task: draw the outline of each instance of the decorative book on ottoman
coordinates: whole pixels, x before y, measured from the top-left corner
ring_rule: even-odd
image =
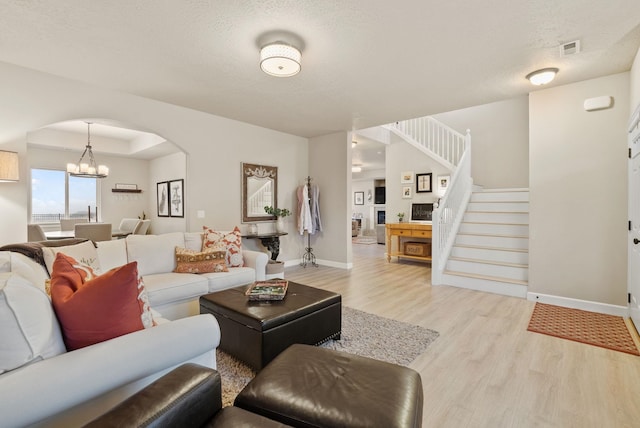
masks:
[[[249,300],[283,300],[285,296],[288,284],[288,281],[284,280],[268,280],[266,281],[256,281],[248,288],[245,294],[248,296]]]

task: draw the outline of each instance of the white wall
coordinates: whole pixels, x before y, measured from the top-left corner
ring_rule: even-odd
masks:
[[[90,117],[108,119],[127,124],[141,130],[156,133],[181,148],[188,155],[188,164],[185,180],[185,221],[187,230],[200,230],[204,224],[225,231],[241,223],[240,163],[247,162],[278,166],[280,175],[278,205],[293,207],[295,187],[308,175],[308,143],[307,139],[156,101],[92,86],[0,62],[0,79],[3,95],[0,99],[0,149],[18,151],[21,163],[19,183],[4,183],[0,185],[0,204],[3,220],[0,224],[0,244],[26,241],[28,181],[26,134],[49,124],[67,120]],[[299,249],[282,239],[281,260],[299,258]],[[196,210],[205,210],[205,219],[196,219]],[[273,223],[259,225],[263,229],[273,228]],[[290,235],[284,238],[291,238],[294,228],[290,221]],[[333,252],[327,251],[325,256],[331,259]],[[346,217],[349,209],[345,206],[342,211]],[[340,190],[346,199],[346,190],[343,186]],[[326,165],[333,165],[334,159]]]
[[[629,72],[530,93],[529,98],[530,148],[530,237],[529,292],[616,305],[626,306],[627,238],[627,151],[626,128],[629,116]],[[587,113],[583,108],[584,99],[604,95],[614,96],[614,108]]]
[[[630,73],[630,116],[634,110],[640,103],[640,49],[639,49],[634,60]]]
[[[361,227],[361,234],[366,230],[373,230],[375,225],[373,221],[374,203],[374,179],[364,179],[362,180],[352,180],[352,196],[351,200],[352,206],[352,216],[355,218],[362,218]],[[363,205],[356,205],[354,196],[356,192],[363,192],[364,197],[363,200]],[[368,195],[371,195],[371,200],[368,199]]]
[[[309,142],[309,171],[314,183],[320,187],[320,205],[323,228],[323,232],[317,233],[311,237],[311,243],[315,256],[326,264],[338,267],[351,267],[352,259],[351,228],[352,187],[351,182],[351,134],[344,132],[313,138]]]
[[[515,98],[435,115],[433,117],[461,133],[465,134],[467,129],[471,129],[472,151],[472,176],[475,184],[489,188],[525,188],[529,186],[529,159],[528,155],[529,129],[528,96],[523,96]]]
[[[157,200],[157,183],[179,179],[184,179],[186,176],[186,165],[187,161],[185,153],[176,153],[150,161],[149,172],[149,190],[147,200],[148,209],[147,216],[151,220],[150,233],[155,234],[167,233],[177,231],[183,231],[187,229],[185,218],[173,217],[158,217]],[[191,200],[185,200],[185,212],[188,208],[186,206],[191,204]],[[190,183],[185,181],[185,189]]]
[[[431,203],[436,201],[442,196],[438,194],[437,177],[443,175],[451,175],[450,171],[414,147],[406,143],[400,142],[387,146],[386,151],[386,202],[385,206],[387,223],[398,223],[397,214],[401,212],[405,213],[405,221],[409,221],[411,203]],[[415,174],[432,173],[432,193],[416,193]],[[409,184],[401,184],[401,174],[407,171],[413,172],[413,182]],[[411,188],[411,198],[403,198],[403,189],[407,185]]]

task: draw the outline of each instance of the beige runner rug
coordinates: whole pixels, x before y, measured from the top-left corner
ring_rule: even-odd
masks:
[[[529,325],[527,330],[548,335],[618,351],[640,356],[640,355],[626,324],[622,317],[545,304],[536,303]]]

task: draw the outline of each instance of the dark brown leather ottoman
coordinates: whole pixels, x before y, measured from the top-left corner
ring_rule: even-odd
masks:
[[[281,352],[292,344],[299,343],[312,345],[319,344],[332,338],[339,339],[341,331],[341,295],[332,292],[311,287],[289,281],[285,298],[281,301],[250,301],[244,294],[249,285],[220,291],[200,297],[200,313],[212,313],[218,321],[221,331],[220,349],[241,360],[257,370],[261,369]]]
[[[233,405],[294,427],[422,427],[423,394],[422,383],[419,373],[410,368],[332,350],[304,345],[292,345],[269,364],[245,387],[235,399]]]

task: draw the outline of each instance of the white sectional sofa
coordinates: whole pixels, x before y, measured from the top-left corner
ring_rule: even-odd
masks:
[[[0,330],[3,341],[12,334],[15,345],[0,344],[0,363],[7,360],[6,356],[25,360],[19,367],[0,367],[0,426],[25,426],[70,427],[84,424],[184,362],[193,362],[212,368],[216,367],[215,351],[221,339],[217,321],[210,315],[199,315],[198,297],[214,291],[264,279],[267,254],[253,251],[243,251],[245,267],[229,268],[229,272],[210,274],[189,274],[172,272],[175,267],[175,245],[199,251],[203,234],[178,232],[162,235],[132,235],[124,239],[100,243],[95,251],[102,271],[134,261],[138,261],[138,269],[143,278],[152,309],[160,312],[159,325],[69,352],[65,351],[57,321],[44,286],[48,273],[44,266],[18,252],[0,251]],[[63,246],[56,249],[65,252]]]

